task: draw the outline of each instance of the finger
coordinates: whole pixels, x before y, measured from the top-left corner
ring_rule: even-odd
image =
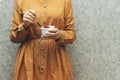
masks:
[[[51,33],[55,33],[59,30],[56,28],[52,29],[49,29],[49,32]]]
[[[30,10],[25,12],[22,14],[26,14],[30,13],[34,15],[35,16],[36,16],[36,12],[34,12]]]
[[[55,39],[55,40],[59,38],[60,36],[60,34],[58,30],[56,33],[54,33],[46,32],[46,35],[48,38]]]
[[[29,19],[25,18],[23,18],[23,22],[24,21],[32,23],[33,22]]]
[[[32,21],[34,20],[31,16],[27,15],[24,15],[24,18],[28,19]]]
[[[56,36],[57,34],[58,33],[54,33],[46,32],[46,35],[49,36]]]
[[[35,17],[36,15],[36,11],[34,10],[29,10],[28,12],[34,15]]]
[[[33,13],[28,13],[25,15],[27,15],[34,19],[37,17],[32,14]]]

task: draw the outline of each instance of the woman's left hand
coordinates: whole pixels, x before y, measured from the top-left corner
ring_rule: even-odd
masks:
[[[59,30],[57,29],[59,28],[53,28],[49,30],[46,34],[48,37],[48,38],[56,40],[60,38],[61,34]]]

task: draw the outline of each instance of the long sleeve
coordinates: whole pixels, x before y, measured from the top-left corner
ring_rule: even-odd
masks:
[[[24,29],[22,21],[22,13],[21,15],[22,11],[22,0],[14,0],[14,13],[12,19],[12,25],[10,29],[10,39],[12,42],[19,43],[25,40],[28,34],[28,32]]]
[[[65,22],[65,26],[64,30],[60,30],[61,36],[59,40],[58,41],[58,42],[60,45],[64,45],[72,43],[76,38],[76,35],[74,29],[74,20],[72,11],[72,7],[71,0],[66,0],[65,5],[64,18]]]

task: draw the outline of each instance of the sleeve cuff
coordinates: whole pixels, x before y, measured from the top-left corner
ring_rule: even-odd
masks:
[[[20,32],[25,31],[27,30],[23,27],[23,23],[20,24],[20,25],[14,28],[10,28],[10,31],[15,31]]]
[[[56,39],[55,41],[59,43],[65,42],[64,41],[64,37],[63,32],[64,31],[60,30],[61,35],[60,38]]]
[[[17,31],[19,32],[28,30],[24,28],[23,23],[18,26],[18,30]]]

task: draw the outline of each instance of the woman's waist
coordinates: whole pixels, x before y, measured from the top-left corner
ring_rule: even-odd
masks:
[[[29,37],[23,42],[26,43],[31,44],[31,43],[36,45],[40,45],[38,44],[43,43],[49,45],[57,45],[57,42],[53,39],[48,38],[50,37],[33,37],[35,38],[31,37]]]

